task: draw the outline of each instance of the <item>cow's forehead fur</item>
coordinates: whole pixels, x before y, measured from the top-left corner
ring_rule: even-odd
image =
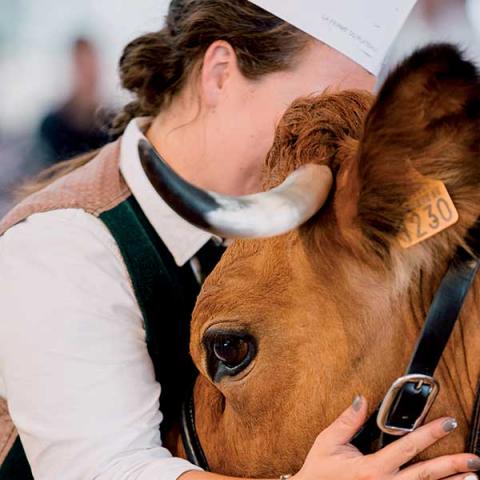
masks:
[[[365,91],[357,90],[308,96],[297,100],[291,105],[281,120],[277,128],[273,146],[267,157],[264,172],[264,186],[266,190],[280,183],[293,171],[302,165],[309,163],[324,164],[334,169],[334,173],[338,166],[336,160],[343,144],[353,139],[360,140],[362,134],[364,121],[374,99],[373,95]]]

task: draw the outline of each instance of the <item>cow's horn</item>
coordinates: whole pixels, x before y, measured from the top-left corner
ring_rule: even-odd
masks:
[[[225,238],[258,238],[279,235],[300,226],[315,214],[325,203],[332,185],[332,174],[328,167],[313,164],[302,166],[290,175],[282,184],[267,192],[238,197],[222,195],[214,192],[199,189],[183,179],[168,165],[148,142],[142,139],[138,146],[141,162],[145,172],[151,183],[160,196],[167,202],[172,209],[189,222],[207,231]]]

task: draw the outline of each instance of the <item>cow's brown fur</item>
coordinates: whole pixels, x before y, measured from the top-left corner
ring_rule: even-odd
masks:
[[[276,184],[299,165],[311,162],[330,164],[337,180],[328,204],[316,217],[295,232],[274,239],[235,242],[205,285],[192,320],[192,355],[202,374],[195,388],[197,426],[204,449],[214,471],[238,475],[270,476],[298,470],[317,433],[328,425],[358,392],[364,394],[374,408],[393,380],[403,372],[434,292],[453,254],[459,245],[471,247],[466,235],[480,214],[480,88],[476,70],[450,46],[436,46],[416,53],[390,76],[370,110],[373,98],[362,92],[330,93],[297,101],[285,115],[266,165],[266,187]],[[458,431],[429,451],[429,455],[463,449],[480,371],[479,286],[477,281],[447,348],[437,374],[442,389],[431,416],[454,415],[460,423]],[[403,251],[396,241],[407,211],[407,201],[420,189],[422,176],[444,181],[461,216],[456,225],[420,245]],[[258,341],[258,355],[245,372],[215,384],[208,376],[202,339],[205,330],[217,327],[246,330]]]

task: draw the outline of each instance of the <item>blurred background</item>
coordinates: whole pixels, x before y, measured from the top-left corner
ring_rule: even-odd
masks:
[[[23,180],[34,175],[46,166],[99,146],[108,141],[108,134],[102,126],[128,99],[119,87],[116,65],[126,43],[138,35],[161,27],[169,0],[81,0],[67,2],[60,0],[0,0],[0,217],[13,203],[12,190]],[[480,60],[480,0],[419,0],[410,20],[400,35],[387,60],[383,76],[398,60],[420,45],[433,41],[452,41],[462,46],[471,58]]]
[[[118,86],[117,63],[123,48],[130,40],[143,33],[160,28],[170,0],[0,0],[0,217],[12,205],[12,190],[24,179],[30,177],[60,159],[65,159],[105,143],[109,139],[100,126],[129,99]]]

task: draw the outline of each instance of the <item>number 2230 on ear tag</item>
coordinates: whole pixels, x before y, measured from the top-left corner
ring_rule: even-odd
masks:
[[[409,203],[411,209],[405,220],[403,231],[397,238],[402,248],[409,248],[439,233],[453,225],[458,221],[459,215],[443,182],[436,180],[427,180],[424,186],[421,190]]]

